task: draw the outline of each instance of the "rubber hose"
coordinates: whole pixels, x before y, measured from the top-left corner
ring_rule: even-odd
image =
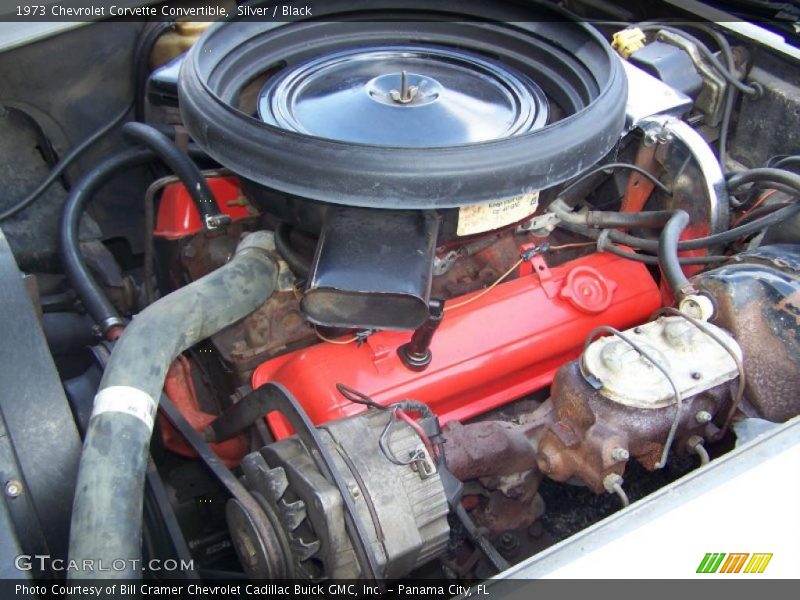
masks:
[[[681,297],[691,289],[691,284],[683,272],[678,252],[678,247],[680,235],[689,223],[689,214],[682,210],[672,210],[670,211],[649,211],[634,213],[624,213],[591,211],[586,214],[588,225],[609,229],[620,227],[655,227],[662,226],[657,248],[659,265],[670,288],[677,298]]]
[[[311,266],[310,262],[292,248],[289,242],[289,235],[291,231],[291,226],[282,221],[275,229],[275,241],[278,254],[281,256],[288,265],[290,269],[297,277],[308,278],[311,270]]]
[[[556,214],[560,221],[572,224],[601,228],[634,227],[652,228],[661,227],[671,218],[673,211],[662,210],[658,211],[627,212],[601,211],[572,212],[572,206],[561,198],[551,203],[548,210]]]
[[[597,247],[598,251],[610,253],[620,257],[650,265],[658,265],[658,257],[647,254],[642,254],[635,252],[629,252],[621,249],[609,241],[612,236],[608,235],[609,240],[599,244]],[[561,222],[558,226],[567,231],[595,240],[599,240],[600,236],[604,233],[610,234],[613,230],[601,230],[593,229],[583,225]],[[681,256],[679,260],[681,265],[705,265],[728,261],[732,257],[725,255],[704,255],[700,256]],[[657,251],[658,242],[654,241],[654,251]]]
[[[642,227],[649,228],[662,227],[657,247],[659,265],[670,288],[678,299],[691,289],[691,285],[682,270],[678,250],[680,235],[689,221],[689,214],[682,210],[647,211],[634,213],[627,213],[600,211],[591,211],[583,213],[572,213],[565,208],[566,204],[553,203],[552,208],[563,221],[574,224],[579,224],[606,229],[621,227]]]
[[[689,213],[682,210],[675,210],[662,229],[660,234],[658,252],[659,264],[666,280],[676,299],[680,299],[685,295],[694,291],[692,285],[684,273],[679,260],[678,247],[680,236],[690,221]]]
[[[759,231],[787,220],[800,212],[800,204],[791,204],[774,212],[747,223],[735,227],[729,230],[701,238],[680,241],[677,248],[681,251],[702,249],[732,242],[742,237]],[[658,250],[659,241],[638,237],[618,231],[610,231],[609,240],[643,250],[654,252]]]
[[[51,312],[42,314],[42,327],[51,353],[55,356],[64,356],[84,347],[92,345],[97,341],[92,330],[93,323],[88,316],[71,312]]]
[[[663,227],[674,215],[676,211],[661,210],[657,211],[647,211],[627,213],[620,212],[590,211],[586,213],[586,224],[593,227],[604,228],[602,229],[623,227],[628,228],[654,228]]]
[[[762,182],[776,183],[783,184],[792,188],[800,194],[800,175],[796,173],[782,169],[764,167],[735,172],[729,175],[727,179],[728,188],[732,190],[749,183]]]
[[[732,242],[739,238],[762,230],[792,217],[800,211],[800,204],[793,204],[756,220],[710,236],[680,241],[677,248],[681,251],[702,249]],[[731,191],[745,184],[763,182],[778,184],[794,190],[800,195],[800,174],[776,168],[758,168],[734,173],[728,175],[728,187]],[[651,252],[658,252],[659,241],[639,237],[618,231],[611,231],[608,236],[611,241]],[[556,201],[550,207],[564,222],[576,224],[587,224],[584,214],[571,212],[571,207],[566,203]]]
[[[200,215],[202,222],[207,229],[215,229],[222,214],[207,182],[194,162],[173,141],[156,129],[146,124],[135,122],[129,122],[123,128],[123,134],[126,139],[142,145],[156,154],[174,173],[181,181],[189,194]]]
[[[81,254],[79,240],[79,227],[81,218],[88,204],[96,193],[101,188],[113,177],[131,168],[146,164],[154,159],[155,155],[151,151],[131,149],[109,158],[92,169],[73,187],[65,204],[60,225],[60,251],[64,270],[71,285],[83,303],[87,311],[105,334],[111,327],[123,325],[123,320],[114,306],[94,279]]]
[[[800,164],[800,155],[789,155],[781,158],[776,161],[771,167],[777,168],[781,168],[785,169],[789,166],[794,165],[796,169]]]
[[[68,280],[89,314],[105,335],[111,328],[124,324],[123,320],[114,306],[97,283],[81,255],[79,240],[79,226],[83,214],[97,192],[113,178],[130,169],[147,164],[157,158],[155,154],[149,150],[129,149],[107,159],[92,169],[73,187],[65,204],[60,225],[60,250],[63,267]],[[206,158],[205,153],[200,150],[190,148],[190,154],[198,158]]]
[[[245,237],[231,261],[213,272],[160,299],[140,313],[125,330],[114,347],[97,393],[81,456],[71,523],[69,558],[82,566],[89,560],[125,560],[125,568],[121,570],[79,570],[68,573],[71,579],[111,578],[116,579],[140,579],[142,574],[136,563],[141,560],[141,536],[144,484],[149,444],[157,405],[170,363],[184,350],[247,315],[265,302],[276,288],[278,266],[270,253],[274,246],[272,236],[263,231]]]
[[[628,252],[619,248],[615,244],[603,244],[602,251],[624,258],[650,265],[660,265],[658,257],[634,252]],[[698,256],[680,257],[680,263],[682,266],[693,265],[709,265],[729,261],[732,257],[724,255],[706,255],[702,256]]]

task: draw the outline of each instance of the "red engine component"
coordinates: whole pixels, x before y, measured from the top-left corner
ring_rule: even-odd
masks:
[[[176,407],[198,433],[202,433],[207,426],[215,419],[216,415],[205,412],[200,407],[191,374],[191,366],[189,360],[184,356],[179,356],[171,365],[165,381],[164,391]],[[229,440],[216,444],[210,444],[211,448],[224,464],[230,468],[237,466],[249,449],[245,435],[239,435]],[[160,424],[162,440],[165,448],[177,454],[191,458],[197,457],[196,453],[166,418],[160,415]]]
[[[397,357],[397,348],[409,340],[410,332],[380,332],[370,336],[364,344],[338,345],[323,343],[274,358],[257,367],[251,380],[254,389],[268,382],[280,382],[297,397],[314,423],[320,424],[361,412],[365,407],[347,401],[336,391],[335,383],[345,383],[385,405],[408,397],[428,403],[443,422],[469,419],[551,384],[557,369],[580,354],[586,335],[598,325],[609,325],[624,329],[646,320],[660,305],[659,289],[644,265],[607,254],[596,254],[549,269],[540,256],[523,265],[522,277],[502,285],[472,302],[448,310],[431,343],[432,362],[424,372],[411,372]],[[274,435],[279,439],[291,434],[291,428],[281,415],[271,414],[266,417]],[[454,306],[470,298],[473,294],[454,301]]]
[[[201,232],[203,228],[200,216],[185,187],[180,183],[173,183],[165,187],[162,193],[158,211],[156,225],[153,236],[169,239],[178,239]],[[214,177],[206,179],[214,197],[217,201],[221,211],[234,221],[252,216],[257,214],[246,199],[242,196],[238,177]]]

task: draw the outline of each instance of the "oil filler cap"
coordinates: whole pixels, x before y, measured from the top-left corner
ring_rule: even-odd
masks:
[[[586,266],[579,266],[572,269],[568,274],[560,294],[562,298],[566,299],[577,309],[587,313],[594,314],[605,311],[611,304],[616,284],[602,276],[596,269]]]

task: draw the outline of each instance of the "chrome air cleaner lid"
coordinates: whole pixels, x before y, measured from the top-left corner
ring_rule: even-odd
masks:
[[[268,81],[261,91],[258,103],[259,116],[266,123],[307,135],[344,142],[401,147],[439,147],[503,139],[544,128],[548,117],[548,103],[543,90],[528,77],[499,63],[463,51],[430,46],[391,46],[353,49],[318,58],[286,70]]]

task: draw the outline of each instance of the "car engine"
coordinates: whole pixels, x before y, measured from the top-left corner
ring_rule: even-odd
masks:
[[[132,566],[167,559],[191,561],[193,577],[305,581],[439,579],[470,583],[487,579],[727,454],[740,443],[744,424],[774,427],[800,415],[800,92],[800,52],[670,8],[656,21],[633,3],[381,0],[370,2],[327,0],[285,19],[258,18],[257,4],[230,3],[229,18],[214,22],[114,19],[3,48],[0,139],[2,326],[5,535],[26,555],[46,554],[78,567],[63,571],[41,562],[32,569],[35,580],[178,577]],[[123,563],[109,572],[85,565],[99,558]]]

